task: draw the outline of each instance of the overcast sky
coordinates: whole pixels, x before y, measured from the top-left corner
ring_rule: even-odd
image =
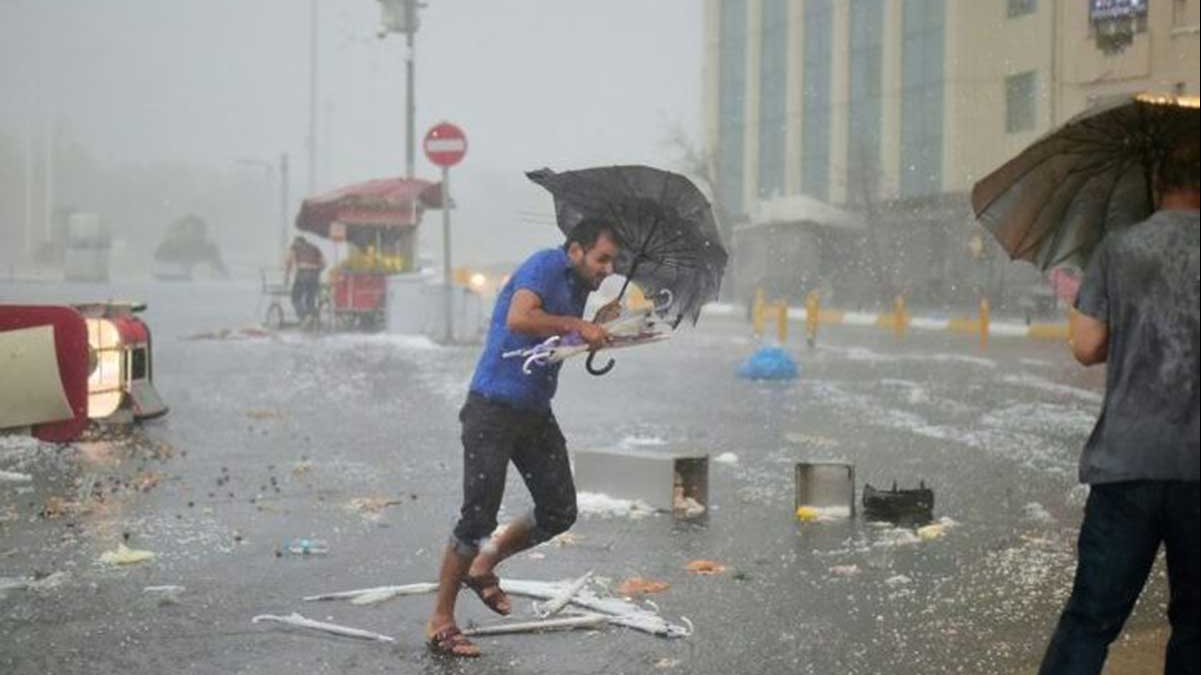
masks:
[[[104,162],[179,160],[233,168],[239,159],[276,161],[282,151],[292,156],[294,194],[302,193],[308,185],[305,143],[309,121],[309,0],[0,0],[0,130],[17,139],[54,118]],[[512,185],[520,204],[500,206],[497,220],[509,220],[539,195],[520,184],[520,171],[545,166],[560,169],[612,163],[669,164],[672,153],[663,143],[673,125],[699,136],[703,3],[694,0],[427,0],[417,41],[417,134],[444,118],[461,126],[469,136],[469,153],[460,170],[463,197],[472,194],[473,176],[497,189]],[[402,36],[377,39],[380,17],[377,0],[319,0],[318,189],[404,171],[404,52]],[[418,174],[434,178],[436,171],[418,151]],[[496,177],[517,176],[514,184]]]

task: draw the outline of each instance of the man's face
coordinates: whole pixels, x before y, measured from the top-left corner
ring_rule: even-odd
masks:
[[[568,254],[576,274],[592,290],[598,289],[604,279],[614,272],[614,265],[619,251],[618,247],[608,233],[601,232],[593,246],[586,250],[577,242],[573,242],[569,247]]]

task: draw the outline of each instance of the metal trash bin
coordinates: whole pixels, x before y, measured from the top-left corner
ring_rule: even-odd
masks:
[[[856,515],[855,493],[855,472],[853,463],[837,461],[806,461],[795,463],[795,501],[794,508],[805,506],[820,508],[835,507],[848,507],[850,518]]]
[[[618,499],[641,500],[655,509],[672,512],[679,517],[696,517],[708,512],[708,455],[676,451],[659,452],[623,449],[584,449],[572,451],[576,488],[581,491],[601,493]],[[703,507],[702,513],[682,514],[677,506],[680,498],[691,499]]]

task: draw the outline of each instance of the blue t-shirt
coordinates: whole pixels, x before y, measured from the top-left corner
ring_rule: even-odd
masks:
[[[518,289],[526,289],[540,296],[543,310],[553,315],[582,316],[590,290],[581,282],[571,266],[567,254],[560,248],[539,251],[529,257],[510,278],[497,297],[484,350],[479,360],[469,389],[489,399],[498,400],[521,409],[548,410],[556,389],[560,364],[533,367],[529,375],[522,372],[523,358],[502,358],[503,353],[535,346],[547,338],[514,333],[507,328],[507,318],[513,295]]]

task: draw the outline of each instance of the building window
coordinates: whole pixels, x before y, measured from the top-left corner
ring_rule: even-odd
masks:
[[[718,176],[720,205],[729,216],[739,217],[743,212],[743,139],[745,124],[744,113],[746,82],[746,0],[723,0],[721,9],[719,47],[719,71]]]
[[[1037,0],[1006,0],[1008,17],[1011,18],[1032,14],[1037,12]]]
[[[783,194],[785,186],[785,145],[787,120],[788,42],[788,0],[764,0],[762,7],[759,129],[758,148],[759,152],[758,195],[763,199]]]
[[[851,0],[850,11],[849,129],[847,152],[847,202],[875,199],[878,190],[880,174],[880,134],[882,115],[883,20],[884,14],[883,0]]]
[[[1007,77],[1005,82],[1006,94],[1006,131],[1010,133],[1027,131],[1035,129],[1036,125],[1037,97],[1037,79],[1034,70]]]
[[[903,0],[900,190],[902,196],[918,196],[939,193],[942,188],[942,169],[945,78],[944,74],[945,0]]]
[[[804,4],[804,33],[803,48],[804,56],[802,109],[801,192],[823,201],[828,200],[829,182],[830,145],[833,0],[807,0]]]

